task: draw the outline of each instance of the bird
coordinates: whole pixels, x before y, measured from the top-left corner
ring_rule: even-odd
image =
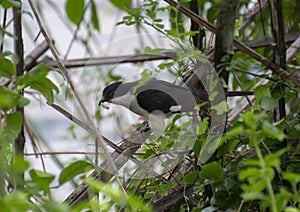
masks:
[[[126,107],[128,109],[134,113],[143,117],[149,122],[149,125],[153,132],[162,133],[164,129],[164,119],[173,115],[171,114],[195,111],[196,105],[206,102],[208,99],[208,94],[204,91],[196,91],[165,81],[154,78],[151,78],[140,86],[140,81],[126,82],[121,81],[115,82],[107,86],[103,90],[101,99],[99,102],[99,106],[103,103],[107,102]]]

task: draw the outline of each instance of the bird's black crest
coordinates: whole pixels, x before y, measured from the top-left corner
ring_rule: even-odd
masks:
[[[102,98],[99,103],[99,105],[104,102],[111,100],[114,97],[117,90],[122,83],[123,82],[115,82],[109,85],[110,86],[105,87],[102,93]]]

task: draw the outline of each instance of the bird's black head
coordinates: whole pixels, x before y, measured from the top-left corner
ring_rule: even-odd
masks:
[[[114,98],[116,92],[119,87],[122,83],[123,82],[115,82],[111,84],[104,88],[102,95],[102,97],[100,101],[99,100],[99,105],[100,107],[101,103],[103,103],[109,101]]]

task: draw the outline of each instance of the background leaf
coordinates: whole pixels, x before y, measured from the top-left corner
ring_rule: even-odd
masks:
[[[59,183],[62,184],[69,181],[79,174],[85,173],[86,172],[94,168],[94,165],[86,161],[80,160],[81,161],[77,161],[71,164],[62,171],[59,178]]]
[[[35,169],[33,169],[29,171],[30,176],[33,183],[33,188],[39,190],[46,192],[44,193],[49,193],[50,191],[50,183],[54,180],[55,176],[52,174]]]
[[[121,0],[123,1],[117,0],[110,0],[110,2],[120,9],[123,10],[127,11],[131,6],[132,5],[132,1],[130,0]]]
[[[18,94],[19,93],[11,89],[7,88],[3,86],[0,86],[0,109],[6,111],[7,111],[17,106],[23,107],[29,103],[29,100]]]
[[[59,92],[59,90],[57,86],[50,80],[46,77],[47,75],[52,69],[51,67],[41,64],[39,64],[33,68],[25,75],[19,78],[18,77],[17,84],[22,88],[29,87],[42,93],[49,103],[53,102],[54,98],[53,90],[54,91]]]
[[[16,70],[14,64],[9,60],[5,58],[0,58],[0,78],[1,76],[4,77],[11,78],[14,74],[15,76]]]
[[[7,117],[7,125],[5,129],[5,133],[9,136],[15,138],[17,137],[20,132],[22,125],[22,117],[21,113],[17,112],[16,112],[9,114]]]
[[[69,18],[75,25],[79,25],[82,19],[84,13],[84,9],[85,1],[83,0],[67,0],[66,5],[66,11]]]
[[[199,173],[201,178],[206,179],[213,183],[218,182],[223,180],[223,170],[221,165],[217,162],[212,162],[210,163],[205,165],[203,168]]]
[[[91,21],[93,25],[94,28],[98,31],[100,31],[100,27],[98,18],[97,9],[94,1],[91,1]]]

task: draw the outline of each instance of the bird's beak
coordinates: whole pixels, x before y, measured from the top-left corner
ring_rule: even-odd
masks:
[[[107,101],[106,98],[102,97],[101,100],[100,100],[98,105],[101,106],[101,104]]]

